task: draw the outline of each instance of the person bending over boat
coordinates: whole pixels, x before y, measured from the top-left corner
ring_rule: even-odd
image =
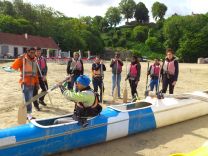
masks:
[[[178,61],[177,61],[175,56],[174,55],[174,51],[172,49],[168,48],[166,51],[166,57],[164,62],[163,63],[161,72],[162,74],[162,93],[166,93],[168,87],[169,85],[169,94],[173,94],[175,85],[176,85],[177,79],[178,79],[179,69]]]
[[[98,96],[89,86],[91,81],[89,77],[85,75],[82,75],[78,77],[76,81],[76,86],[78,90],[78,92],[76,92],[72,90],[67,90],[61,83],[60,87],[61,91],[66,98],[71,101],[73,101],[75,102],[75,106],[74,113],[72,118],[69,117],[63,118],[58,119],[54,121],[54,124],[68,123],[74,120],[78,121],[83,127],[87,126],[87,117],[93,117],[99,115],[99,114],[102,110],[102,108],[98,101]]]

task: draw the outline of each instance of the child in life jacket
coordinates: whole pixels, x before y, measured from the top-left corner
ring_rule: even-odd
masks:
[[[160,74],[161,66],[160,68],[160,63],[158,58],[157,57],[154,61],[154,64],[151,65],[148,71],[148,76],[149,74],[151,78],[150,83],[150,90],[153,91],[154,89],[155,88],[156,88],[156,92],[158,92],[158,87]]]
[[[131,90],[131,94],[133,99],[137,96],[138,96],[137,90],[138,82],[140,81],[141,67],[139,60],[138,62],[138,58],[137,56],[133,56],[131,62],[130,66],[129,67],[129,71],[125,80],[127,80],[128,78]]]

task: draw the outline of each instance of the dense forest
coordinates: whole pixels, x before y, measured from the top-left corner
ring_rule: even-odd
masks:
[[[181,62],[196,62],[198,57],[208,57],[208,14],[194,14],[185,16],[181,16],[176,13],[166,19],[164,17],[168,8],[165,4],[157,2],[153,4],[150,11],[147,8],[144,3],[140,2],[137,5],[134,0],[121,0],[118,7],[110,7],[106,12],[104,17],[100,16],[91,17],[89,16],[77,18],[67,17],[62,13],[51,8],[41,5],[35,5],[23,2],[23,0],[14,0],[13,2],[0,0],[0,31],[21,34],[27,33],[32,35],[45,36],[49,36],[53,37],[63,51],[75,51],[80,50],[85,51],[90,50],[95,54],[104,53],[106,48],[122,52],[129,51],[139,56],[146,56],[152,59],[156,57],[164,57],[165,48],[173,48]],[[149,16],[150,12],[156,22],[154,23],[150,23]],[[119,25],[122,20],[126,20],[125,25],[121,26]]]

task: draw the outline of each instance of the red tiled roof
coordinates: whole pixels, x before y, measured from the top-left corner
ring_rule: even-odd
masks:
[[[16,34],[6,33],[0,32],[0,44],[5,44],[21,46],[26,46],[33,47],[37,46],[41,48],[48,48],[55,49],[59,49],[58,45],[55,42],[51,37],[43,37],[37,36],[27,35],[27,39],[25,38],[25,34],[19,35],[20,34]]]

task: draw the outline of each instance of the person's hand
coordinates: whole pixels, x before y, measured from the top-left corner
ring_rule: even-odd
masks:
[[[102,61],[101,59],[100,64],[103,64],[103,60]]]
[[[66,76],[67,82],[71,82],[71,75],[68,75]]]
[[[176,85],[176,81],[175,80],[172,84],[174,87]]]
[[[43,76],[42,79],[44,81],[46,81],[46,76]]]
[[[136,86],[137,85],[139,81],[135,81]]]

